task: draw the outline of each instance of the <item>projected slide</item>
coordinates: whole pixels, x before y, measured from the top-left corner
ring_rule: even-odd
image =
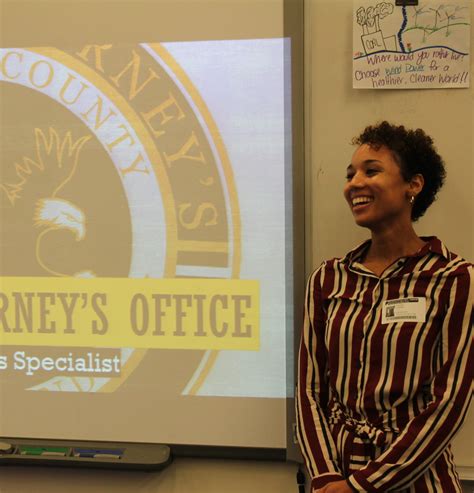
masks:
[[[291,172],[291,139],[287,48],[285,39],[259,40],[87,45],[68,50],[46,47],[0,49],[1,126],[0,197],[0,382],[4,396],[22,393],[43,395],[156,393],[171,399],[181,396],[209,396],[283,398],[287,395],[286,342],[291,326],[292,303]]]

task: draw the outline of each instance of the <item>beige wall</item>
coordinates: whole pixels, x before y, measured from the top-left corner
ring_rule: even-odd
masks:
[[[324,259],[342,255],[369,236],[367,230],[355,226],[342,194],[346,166],[350,163],[353,148],[348,142],[368,124],[384,119],[412,127],[421,127],[432,136],[447,165],[447,181],[437,200],[415,227],[420,235],[436,235],[453,251],[472,261],[474,260],[474,175],[473,127],[474,109],[474,89],[428,90],[352,90],[351,67],[352,43],[352,0],[306,0],[305,22],[306,66],[306,108],[307,230],[309,238],[307,242],[310,248],[307,274]],[[455,457],[463,477],[474,480],[474,452],[472,444],[474,433],[474,410],[473,405],[466,423],[454,443]],[[473,46],[474,32],[471,28],[471,50]],[[474,60],[471,56],[471,75]]]
[[[82,493],[208,493],[289,493],[296,492],[296,466],[293,464],[195,459],[177,459],[173,464],[160,473],[60,469],[12,467],[0,469],[0,493]]]
[[[349,164],[353,150],[348,142],[368,124],[383,119],[425,129],[434,139],[447,164],[448,178],[438,200],[418,223],[418,234],[434,234],[440,237],[450,249],[472,260],[474,256],[473,213],[473,103],[474,89],[428,90],[352,90],[351,67],[352,41],[352,0],[306,0],[306,52],[307,168],[310,186],[310,201],[307,205],[311,212],[307,225],[311,240],[311,259],[308,269],[317,265],[324,259],[341,255],[368,236],[367,231],[356,227],[342,196],[345,168]]]

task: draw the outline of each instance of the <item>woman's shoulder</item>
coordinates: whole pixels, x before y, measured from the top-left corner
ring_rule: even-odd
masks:
[[[335,282],[342,277],[346,276],[350,272],[348,268],[348,260],[345,255],[344,257],[335,257],[322,261],[320,265],[315,269],[312,272],[308,279],[309,283],[326,284],[330,284]]]
[[[343,262],[344,257],[336,257],[328,259],[322,261],[321,264],[312,271],[311,277],[317,276],[318,274],[325,273],[327,272],[335,269],[337,265]]]
[[[370,245],[370,240],[366,240],[355,247],[349,251],[343,256],[334,257],[324,260],[317,269],[314,270],[315,273],[321,270],[330,270],[339,269],[343,266],[351,263],[358,260],[364,256],[367,250]]]
[[[460,255],[450,250],[441,240],[434,236],[430,237],[422,237],[426,242],[428,246],[428,253],[432,255],[437,255],[440,260],[439,264],[441,268],[452,275],[472,275],[472,268],[473,264]]]

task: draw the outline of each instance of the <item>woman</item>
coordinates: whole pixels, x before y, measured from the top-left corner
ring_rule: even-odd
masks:
[[[352,142],[358,146],[348,167],[344,194],[357,224],[370,230],[371,238],[341,259],[333,259],[323,263],[310,277],[307,288],[304,325],[300,349],[297,404],[299,441],[312,481],[312,492],[342,493],[351,491],[461,492],[449,443],[463,422],[470,401],[473,367],[472,332],[472,302],[473,286],[470,264],[447,249],[436,237],[418,238],[412,225],[433,202],[445,176],[443,161],[434,148],[432,139],[420,129],[413,131],[383,122],[367,128]]]

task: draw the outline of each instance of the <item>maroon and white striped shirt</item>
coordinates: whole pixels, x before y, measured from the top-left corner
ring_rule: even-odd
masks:
[[[332,481],[346,479],[355,491],[461,492],[449,444],[464,419],[471,398],[474,357],[472,341],[472,304],[474,288],[470,263],[450,252],[436,237],[429,237],[421,250],[392,264],[378,277],[360,263],[371,242],[366,242],[341,259],[328,260],[310,276],[306,292],[305,317],[300,349],[297,399],[298,439],[315,489]],[[411,321],[407,317],[383,319],[388,300],[402,300],[396,303],[426,303],[423,318]]]

